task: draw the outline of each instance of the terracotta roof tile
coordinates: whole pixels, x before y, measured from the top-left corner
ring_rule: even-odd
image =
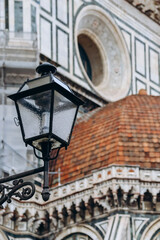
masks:
[[[143,167],[149,168],[152,167],[160,167],[160,97],[144,95],[133,95],[116,102],[111,103],[88,114],[83,119],[79,120],[74,129],[72,139],[69,147],[67,151],[61,149],[56,165],[56,169],[60,168],[62,173],[61,176],[61,182],[64,183],[80,178],[90,173],[97,168],[102,168],[107,166],[110,164],[137,164]],[[50,162],[51,167],[53,170],[52,162]],[[54,179],[50,179],[52,183]]]

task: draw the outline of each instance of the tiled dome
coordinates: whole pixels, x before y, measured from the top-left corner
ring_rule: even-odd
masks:
[[[96,169],[105,167],[111,164],[136,165],[146,168],[160,168],[160,97],[154,96],[149,96],[144,94],[142,95],[135,95],[129,96],[117,102],[111,103],[84,116],[83,119],[79,120],[74,129],[74,130],[70,145],[67,151],[61,150],[56,163],[56,169],[60,168],[61,172],[61,183],[66,183],[83,177],[89,174]],[[52,161],[50,165],[54,165]]]

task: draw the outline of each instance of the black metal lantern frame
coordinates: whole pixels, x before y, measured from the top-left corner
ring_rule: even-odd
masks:
[[[26,84],[41,80],[50,80],[50,82],[44,85],[39,86],[25,91],[20,91],[24,88],[23,87],[15,94],[9,96],[11,99],[15,101],[18,117],[24,142],[30,145],[40,151],[42,151],[40,144],[34,145],[35,141],[41,139],[48,139],[48,141],[52,143],[52,139],[55,139],[57,143],[59,141],[59,145],[55,147],[51,145],[51,148],[67,147],[69,145],[73,128],[76,118],[79,106],[83,103],[82,102],[79,98],[76,97],[69,87],[58,79],[54,77],[53,77],[52,73],[49,73],[48,75],[38,78],[31,80],[26,81],[24,85],[23,86],[27,85]],[[32,106],[30,103],[30,107],[28,102],[26,103],[24,99],[29,96],[29,97],[38,95],[43,94],[48,94],[46,93],[50,91],[51,95],[50,102],[50,109],[49,111],[50,115],[48,132],[46,133],[41,133],[36,136],[30,137],[32,138],[27,138],[25,134],[25,131],[19,106],[17,102],[21,99],[21,104],[28,104],[28,107],[32,108],[33,111],[37,112],[37,116],[41,114],[40,110],[38,110]],[[70,103],[74,104],[76,109],[73,120],[69,136],[67,140],[65,140],[60,137],[53,132],[54,114],[54,97],[55,93],[60,95],[64,97],[68,100],[70,101]],[[23,103],[22,102],[23,100],[25,102]]]
[[[22,179],[13,182],[13,187],[4,186],[1,183],[27,176],[44,171],[44,182],[42,194],[43,200],[46,201],[49,199],[49,185],[48,181],[49,161],[57,158],[60,149],[63,147],[67,148],[70,142],[71,136],[75,122],[79,107],[83,103],[72,91],[66,84],[54,76],[56,69],[54,66],[48,63],[45,63],[37,67],[36,71],[41,74],[41,77],[26,81],[20,88],[18,92],[9,96],[15,103],[20,127],[23,139],[26,145],[29,145],[33,147],[36,157],[43,159],[45,166],[12,176],[6,178],[0,179],[0,194],[1,192],[0,205],[1,205],[6,201],[10,202],[13,195],[20,198],[20,200],[26,200],[32,197],[35,191],[33,183],[28,182],[24,183]],[[50,153],[53,149],[57,151],[56,157],[52,158],[50,157]],[[41,158],[36,153],[37,150],[43,153]],[[20,188],[24,188],[21,193],[17,192]],[[4,193],[6,189],[10,192],[8,194]],[[23,187],[29,185],[29,187]]]

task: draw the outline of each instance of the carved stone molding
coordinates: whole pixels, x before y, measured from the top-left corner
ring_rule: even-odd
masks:
[[[139,10],[149,17],[153,20],[159,24],[160,24],[160,0],[147,1],[145,0],[125,0],[134,6]]]
[[[91,175],[71,183],[54,188],[51,192],[51,199],[54,199],[45,205],[39,205],[36,199],[33,198],[32,202],[25,202],[21,203],[13,199],[13,203],[10,205],[5,204],[5,208],[0,211],[0,225],[5,227],[6,229],[14,231],[17,233],[22,231],[26,232],[30,232],[31,235],[42,236],[48,236],[54,232],[56,232],[65,227],[71,226],[77,223],[81,223],[85,221],[92,221],[95,217],[108,216],[112,211],[126,210],[134,212],[135,211],[140,213],[144,211],[151,212],[156,210],[157,213],[160,212],[160,182],[159,184],[160,171],[156,169],[142,169],[137,166],[125,166],[113,165],[103,169],[95,171]],[[37,191],[37,195],[39,195],[41,191]]]

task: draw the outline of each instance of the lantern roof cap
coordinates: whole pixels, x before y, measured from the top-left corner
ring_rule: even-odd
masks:
[[[47,62],[45,62],[41,64],[36,68],[36,72],[39,74],[41,74],[41,76],[49,74],[50,72],[54,74],[55,74],[57,70],[55,66]]]

